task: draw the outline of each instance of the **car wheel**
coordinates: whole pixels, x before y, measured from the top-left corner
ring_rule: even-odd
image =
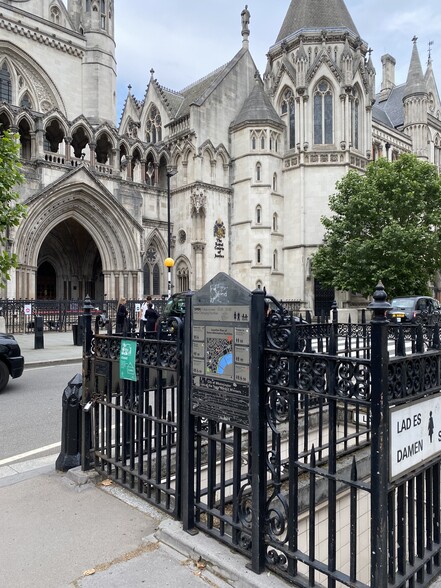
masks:
[[[7,367],[6,364],[1,361],[0,362],[0,392],[5,388],[9,380],[9,372]]]

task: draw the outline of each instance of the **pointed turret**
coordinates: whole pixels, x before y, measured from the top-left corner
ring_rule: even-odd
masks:
[[[360,36],[346,6],[344,0],[292,0],[276,41],[276,43],[288,38],[295,33],[303,29],[311,29],[311,28],[323,30],[332,29],[344,29],[356,36]]]
[[[417,156],[424,159],[428,159],[428,93],[422,69],[416,42],[418,38],[414,37],[412,54],[403,98],[404,108],[404,132],[412,138],[413,150]]]
[[[297,68],[297,88],[304,88],[306,84],[306,76],[308,64],[308,57],[306,53],[302,39],[300,39],[300,43],[299,48],[295,56],[295,61]]]
[[[422,68],[417,46],[416,42],[418,37],[414,37],[412,40],[414,44],[406,83],[406,88],[404,98],[416,94],[426,93],[426,87]]]
[[[283,123],[273,106],[269,97],[265,92],[260,77],[256,71],[255,80],[255,85],[247,99],[245,101],[238,115],[232,125],[232,129],[244,124],[272,124],[278,127],[283,127]]]

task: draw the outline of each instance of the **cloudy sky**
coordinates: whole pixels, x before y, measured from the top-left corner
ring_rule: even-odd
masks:
[[[241,20],[240,15],[246,0],[163,0],[157,3],[150,0],[115,0],[116,51],[118,74],[117,113],[119,118],[130,85],[137,100],[143,98],[150,76],[150,69],[154,69],[154,76],[162,86],[175,90],[180,90],[208,74],[231,59],[241,48]],[[431,48],[433,65],[440,92],[441,84],[441,10],[438,0],[346,0],[346,5],[361,36],[373,49],[372,56],[377,73],[377,91],[381,82],[382,67],[380,57],[387,52],[397,59],[395,83],[400,84],[406,81],[414,34],[418,37],[418,47],[424,72],[427,65],[429,42],[434,42]],[[250,27],[250,51],[262,75],[266,65],[266,53],[276,39],[291,0],[247,0],[251,16]]]

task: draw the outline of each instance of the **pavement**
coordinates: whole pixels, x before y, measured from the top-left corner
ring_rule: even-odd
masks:
[[[159,587],[188,588],[208,586],[212,588],[286,588],[291,585],[270,573],[258,575],[247,568],[248,560],[203,533],[191,535],[183,531],[182,525],[148,503],[108,480],[103,480],[94,472],[82,472],[80,467],[64,473],[55,471],[57,454],[30,460],[0,460],[0,527],[2,534],[0,545],[1,588],[155,588]],[[15,335],[25,358],[25,367],[75,363],[81,362],[82,348],[74,345],[72,333],[44,332],[44,349],[35,349],[34,334]],[[433,583],[431,588],[441,588],[441,577]]]
[[[36,459],[0,459],[0,526],[2,538],[0,542],[0,584],[2,588],[120,588],[194,587],[286,588],[288,584],[272,574],[257,575],[247,568],[248,560],[204,534],[191,535],[183,531],[181,524],[145,501],[108,480],[103,480],[94,472],[82,472],[79,467],[62,474],[54,469],[58,453]],[[25,358],[25,368],[81,362],[82,348],[74,345],[72,332],[60,333],[44,332],[44,349],[35,349],[34,334],[15,334]]]

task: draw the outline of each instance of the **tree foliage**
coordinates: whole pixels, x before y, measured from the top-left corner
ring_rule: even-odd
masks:
[[[19,156],[19,151],[20,147],[17,141],[18,137],[9,131],[4,131],[0,137],[0,285],[5,285],[5,282],[10,279],[9,273],[10,269],[17,266],[17,258],[15,254],[10,252],[7,247],[9,235],[9,229],[13,227],[18,226],[26,211],[26,207],[19,202],[19,195],[15,190],[16,186],[24,181],[21,171],[21,166]]]
[[[366,297],[372,294],[378,281],[382,281],[389,296],[427,294],[429,283],[441,268],[441,181],[436,168],[432,164],[419,160],[412,154],[403,154],[395,161],[389,162],[382,158],[368,165],[365,176],[351,170],[336,186],[337,191],[330,199],[329,206],[334,215],[320,219],[325,228],[324,243],[313,257],[313,269],[315,277],[323,284],[337,289],[361,293]]]

